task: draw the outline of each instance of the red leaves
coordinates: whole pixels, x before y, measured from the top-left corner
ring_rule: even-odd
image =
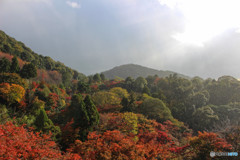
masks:
[[[105,84],[108,88],[111,88],[122,82],[123,81],[106,81]]]
[[[44,134],[40,136],[40,134],[27,131],[23,126],[16,126],[11,122],[7,122],[6,124],[2,125],[0,125],[0,159],[6,160],[25,159],[72,159],[70,160],[78,159],[82,159],[79,155],[68,153],[64,155],[63,156],[61,152],[58,148],[55,142],[51,140],[50,135],[46,135]]]
[[[225,150],[232,149],[231,145],[227,143],[224,139],[217,137],[219,136],[215,133],[211,132],[207,133],[209,132],[199,132],[198,139],[196,140],[204,142],[202,141],[204,141],[211,144],[216,150]]]
[[[30,159],[57,158],[61,157],[61,153],[58,149],[57,151],[57,146],[54,141],[51,141],[50,136],[47,135],[41,136],[38,134],[34,134],[33,132],[29,132],[24,129],[23,126],[17,127],[12,122],[8,122],[4,125],[0,125],[0,158],[3,159],[15,159],[19,158],[24,159]]]
[[[25,102],[25,100],[23,100],[19,102],[19,108],[25,109],[27,105]]]
[[[38,69],[37,72],[37,77],[33,79],[36,81],[40,81],[52,84],[60,84],[62,81],[62,77],[61,73],[60,73],[57,71],[56,70],[52,71],[40,69]]]
[[[4,57],[10,61],[11,61],[14,56],[6,53],[0,52],[0,59]],[[23,66],[26,62],[19,58],[17,58],[19,63],[20,68],[24,67]]]
[[[93,89],[94,91],[98,90],[98,86],[99,85],[95,84],[90,86],[92,90]]]
[[[191,150],[192,150],[194,154],[193,156],[197,159],[201,158],[202,159],[206,159],[208,156],[209,158],[209,153],[212,151],[219,152],[230,151],[232,148],[233,147],[229,144],[223,139],[218,137],[219,136],[215,133],[209,132],[211,133],[205,132],[199,132],[199,135],[194,137],[190,138],[190,144]]]
[[[107,131],[102,134],[96,134],[96,132],[93,132],[88,135],[88,141],[84,142],[78,141],[77,140],[70,150],[74,153],[77,153],[81,155],[84,159],[145,159],[144,156],[141,151],[137,149],[137,146],[133,139],[124,134],[123,135],[120,131],[114,130],[112,131]]]
[[[136,121],[139,123],[136,129],[135,128],[136,133],[134,134],[131,133],[131,128],[127,128],[130,123],[134,126],[135,121],[136,120],[124,114],[110,113],[107,114],[101,114],[100,122],[98,132],[93,132],[88,134],[88,140],[84,142],[79,141],[75,141],[75,144],[71,146],[70,151],[74,153],[78,153],[80,155],[85,159],[146,159],[155,159],[159,158],[164,159],[179,158],[181,159],[185,152],[188,145],[183,145],[180,147],[178,142],[173,140],[172,135],[168,130],[169,127],[174,132],[178,130],[173,128],[177,127],[170,122],[166,122],[166,124],[160,124],[155,121],[145,119],[140,115],[136,115],[137,117]]]
[[[51,107],[53,111],[58,105],[59,97],[56,93],[49,93],[49,95],[47,99],[48,99],[48,103],[51,104]]]

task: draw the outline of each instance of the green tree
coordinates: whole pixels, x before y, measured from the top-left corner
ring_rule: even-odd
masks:
[[[7,120],[11,117],[8,115],[8,111],[6,107],[6,106],[0,103],[0,124],[4,124],[4,122],[9,121]]]
[[[193,94],[190,99],[190,101],[192,104],[193,105],[197,108],[199,108],[205,105],[206,105],[209,100],[209,96],[210,97],[208,92],[206,90],[204,91],[198,92]]]
[[[34,124],[37,130],[38,131],[42,131],[44,133],[49,133],[51,130],[51,134],[52,133],[55,140],[57,140],[60,136],[61,132],[59,127],[54,125],[53,123],[48,117],[44,109],[42,108],[41,108],[38,115],[37,116]]]
[[[47,70],[52,70],[55,66],[54,60],[51,58],[47,56],[48,57],[44,57],[44,63]]]
[[[63,83],[65,87],[69,87],[71,85],[72,73],[71,74],[70,70],[65,70],[61,72],[62,76]]]
[[[137,106],[135,102],[136,100],[136,96],[135,92],[131,92],[128,98],[126,97],[122,98],[121,104],[123,107],[122,106],[121,112],[134,112],[136,108],[136,106]]]
[[[79,81],[77,85],[78,91],[81,93],[90,93],[91,89],[89,85],[89,84],[86,83],[82,81]]]
[[[133,108],[132,108],[128,99],[129,98],[123,97],[125,98],[122,98],[121,104],[123,107],[121,110],[121,112],[133,112]]]
[[[148,95],[151,95],[150,90],[147,86],[144,86],[142,93],[144,93]]]
[[[94,76],[90,75],[88,77],[88,83],[91,84],[94,80],[93,81],[93,77]]]
[[[9,60],[4,57],[4,59],[3,57],[0,61],[0,73],[4,73],[5,72],[6,73],[10,71],[10,67],[11,63]]]
[[[146,79],[142,77],[138,77],[135,81],[134,84],[135,90],[139,92],[142,92],[143,88],[147,85],[147,80]]]
[[[13,73],[19,73],[20,69],[18,60],[16,56],[15,55],[12,59],[12,62],[10,68],[10,72]]]
[[[99,74],[97,73],[93,76],[93,80],[96,82],[100,82],[101,80],[101,78]]]
[[[106,79],[104,74],[102,72],[100,75],[102,81],[105,81]]]
[[[97,125],[99,124],[99,115],[98,111],[96,107],[92,101],[89,95],[87,95],[84,100],[84,101],[86,108],[89,119],[89,125],[88,123],[89,127],[88,127],[92,132],[92,128]]]
[[[28,63],[30,64],[25,64],[22,69],[20,73],[20,76],[23,78],[30,79],[28,78],[33,78],[37,76],[37,70],[36,66],[32,63]]]
[[[154,77],[156,76],[152,76],[150,75],[146,77],[146,79],[148,83],[149,84],[153,84],[156,78]]]
[[[174,118],[173,118],[170,110],[162,101],[157,98],[149,98],[145,100],[144,100],[142,104],[139,107],[139,109],[140,113],[150,118],[150,119],[154,119],[158,122],[163,122],[167,120],[174,121]]]
[[[71,104],[68,109],[68,118],[70,122],[72,118],[74,122],[72,126],[73,126],[74,129],[78,129],[80,130],[79,132],[80,138],[81,140],[85,140],[87,136],[89,124],[90,121],[86,107],[81,95],[79,94],[74,94],[72,98]]]
[[[44,109],[41,108],[38,115],[37,116],[35,121],[35,125],[38,131],[41,131],[46,132],[44,131],[49,130],[50,126],[53,125],[52,122],[48,117]]]
[[[203,85],[204,80],[202,78],[198,77],[195,77],[191,79],[192,84],[193,86],[193,90],[196,92],[201,91],[204,87],[204,83]]]
[[[11,53],[12,49],[10,45],[11,44],[4,44],[3,47],[2,51],[6,53]]]
[[[125,80],[125,88],[130,92],[132,89],[133,91],[134,79],[131,77],[127,77]]]
[[[212,106],[206,106],[199,108],[193,113],[193,117],[191,121],[190,125],[194,130],[199,131],[207,130],[211,130],[215,124],[216,124],[219,119],[219,118],[211,107]]]

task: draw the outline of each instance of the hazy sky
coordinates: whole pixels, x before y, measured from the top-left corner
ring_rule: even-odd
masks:
[[[200,76],[204,78],[211,77],[215,78],[224,75],[229,75],[240,78],[240,22],[239,18],[240,12],[240,2],[236,0],[133,0],[0,0],[0,29],[16,39],[23,42],[34,51],[45,56],[49,56],[56,60],[60,61],[84,74],[92,74],[110,69],[116,66],[129,63],[133,63],[161,70],[170,70],[191,76]]]

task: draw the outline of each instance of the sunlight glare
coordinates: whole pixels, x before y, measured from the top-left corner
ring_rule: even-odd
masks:
[[[204,42],[209,40],[229,29],[235,29],[239,32],[240,25],[240,21],[238,17],[240,14],[240,1],[236,0],[159,0],[161,5],[165,5],[172,9],[179,9],[185,17],[185,29],[183,33],[178,33],[172,36],[179,41],[185,43],[195,44],[196,45],[203,46]]]

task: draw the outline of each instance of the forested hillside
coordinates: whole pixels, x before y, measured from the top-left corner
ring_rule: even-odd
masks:
[[[124,78],[124,79],[130,76],[134,78],[140,77],[144,77],[144,78],[150,75],[152,76],[157,75],[159,76],[157,77],[166,77],[172,74],[176,74],[180,77],[189,79],[191,77],[170,71],[161,71],[142,66],[134,64],[125,64],[127,65],[123,65],[115,67],[112,69],[102,72],[106,77],[106,78],[110,79],[114,79],[116,77]]]
[[[84,74],[78,72],[64,65],[63,63],[54,61],[51,57],[45,56],[40,55],[34,52],[23,43],[18,41],[4,33],[4,32],[0,30],[0,57],[5,57],[4,53],[7,53],[13,56],[15,56],[21,59],[22,61],[27,62],[32,62],[38,68],[39,76],[41,76],[43,73],[45,77],[50,83],[56,81],[59,83],[63,83],[68,86],[70,85],[72,79],[77,79],[75,80],[87,78]],[[7,56],[10,61],[11,57],[12,56]],[[41,78],[41,77],[38,77],[38,81]],[[48,79],[46,78],[51,77]]]
[[[126,160],[139,159],[153,160],[158,159],[194,159],[198,160],[211,159],[210,152],[238,152],[240,145],[240,81],[231,76],[223,76],[217,79],[204,79],[197,77],[186,79],[174,74],[164,77],[154,76],[120,79],[106,79],[104,74],[97,73],[92,76],[85,77],[69,68],[48,58],[36,54],[22,44],[7,36],[2,31],[1,35],[0,78],[0,159],[98,159],[109,160],[122,159]],[[52,72],[61,73],[63,80],[58,82],[49,80],[48,74]],[[63,71],[71,71],[69,77],[65,80]],[[26,51],[30,58],[23,58]],[[52,61],[51,65],[47,64],[48,60]]]

